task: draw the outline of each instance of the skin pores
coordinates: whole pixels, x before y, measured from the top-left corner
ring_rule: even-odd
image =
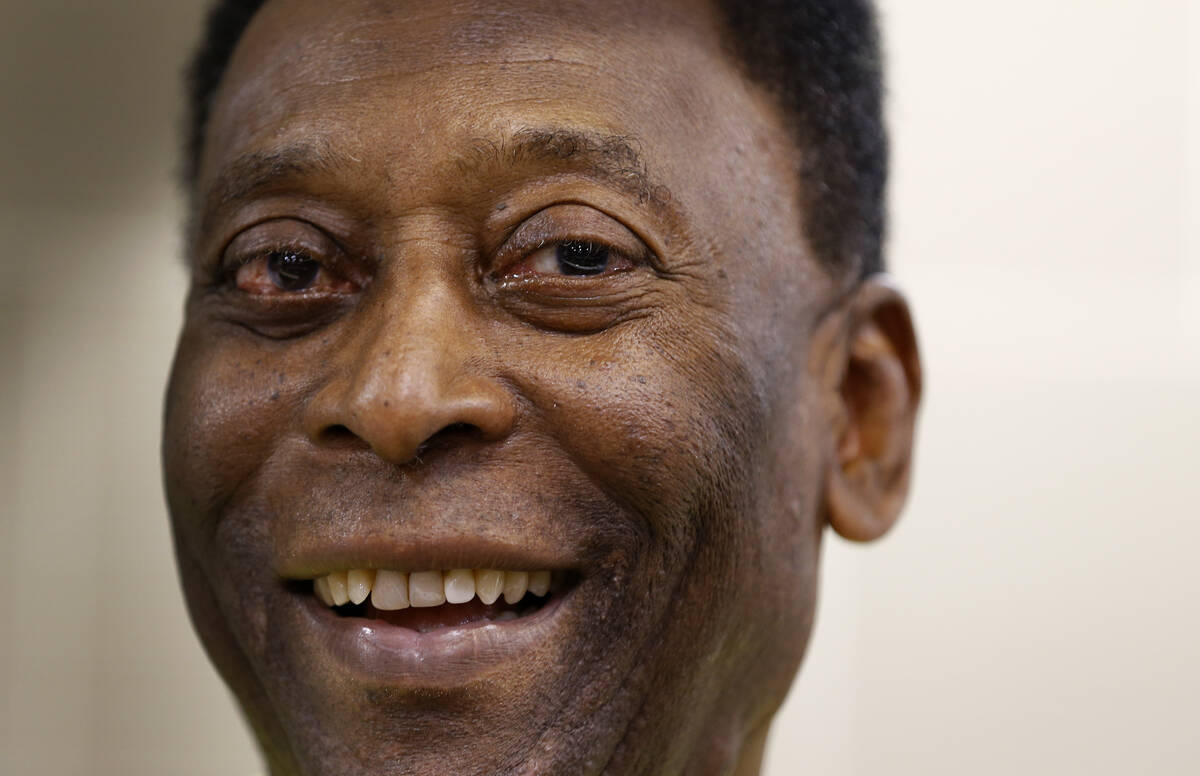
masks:
[[[689,3],[392,3],[271,0],[248,27],[217,94],[200,173],[189,249],[193,280],[167,401],[163,459],[177,551],[191,614],[211,656],[242,702],[276,774],[725,773],[756,768],[765,728],[802,656],[811,621],[820,532],[818,478],[829,460],[817,431],[823,408],[806,367],[813,330],[835,296],[834,283],[805,250],[795,177],[798,154],[773,103],[738,74],[706,9]],[[314,579],[354,569],[408,573],[465,569],[552,572],[556,586],[540,609],[520,618],[413,631],[376,618],[341,616],[314,593]]]

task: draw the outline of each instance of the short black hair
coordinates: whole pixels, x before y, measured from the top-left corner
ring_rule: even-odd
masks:
[[[883,243],[886,226],[885,192],[888,168],[888,144],[882,116],[883,91],[880,43],[873,0],[715,0],[725,23],[725,43],[750,79],[776,97],[801,152],[799,175],[807,237],[818,259],[831,269],[856,272],[863,277],[883,269]],[[187,71],[188,117],[184,172],[188,187],[194,186],[213,98],[241,35],[265,0],[218,0],[209,13],[203,38]]]

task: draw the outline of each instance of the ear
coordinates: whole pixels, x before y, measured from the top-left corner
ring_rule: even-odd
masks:
[[[852,541],[871,541],[885,534],[897,520],[908,493],[912,467],[915,422],[922,389],[920,360],[911,316],[905,298],[886,275],[876,275],[865,280],[818,326],[813,351],[827,423],[825,494],[826,517],[836,533]]]

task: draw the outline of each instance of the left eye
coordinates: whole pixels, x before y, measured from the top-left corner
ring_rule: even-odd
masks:
[[[523,270],[527,273],[543,275],[592,276],[614,271],[631,268],[634,264],[608,246],[594,241],[578,240],[569,240],[549,244],[534,251],[514,269],[519,273]]]

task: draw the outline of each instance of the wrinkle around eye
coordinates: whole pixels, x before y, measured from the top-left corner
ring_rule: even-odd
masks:
[[[300,337],[332,325],[352,308],[356,297],[352,295],[294,294],[249,295],[228,287],[221,291],[199,295],[193,299],[198,306],[195,315],[205,317],[212,325],[231,326],[232,330],[243,331],[268,340],[286,340]]]
[[[549,284],[516,279],[499,286],[500,303],[510,314],[535,327],[551,331],[573,334],[593,334],[632,321],[656,315],[669,304],[663,289],[637,282],[627,284],[622,288],[598,291],[588,294],[561,294],[549,292],[544,287]],[[564,280],[563,284],[587,285],[574,280]]]

